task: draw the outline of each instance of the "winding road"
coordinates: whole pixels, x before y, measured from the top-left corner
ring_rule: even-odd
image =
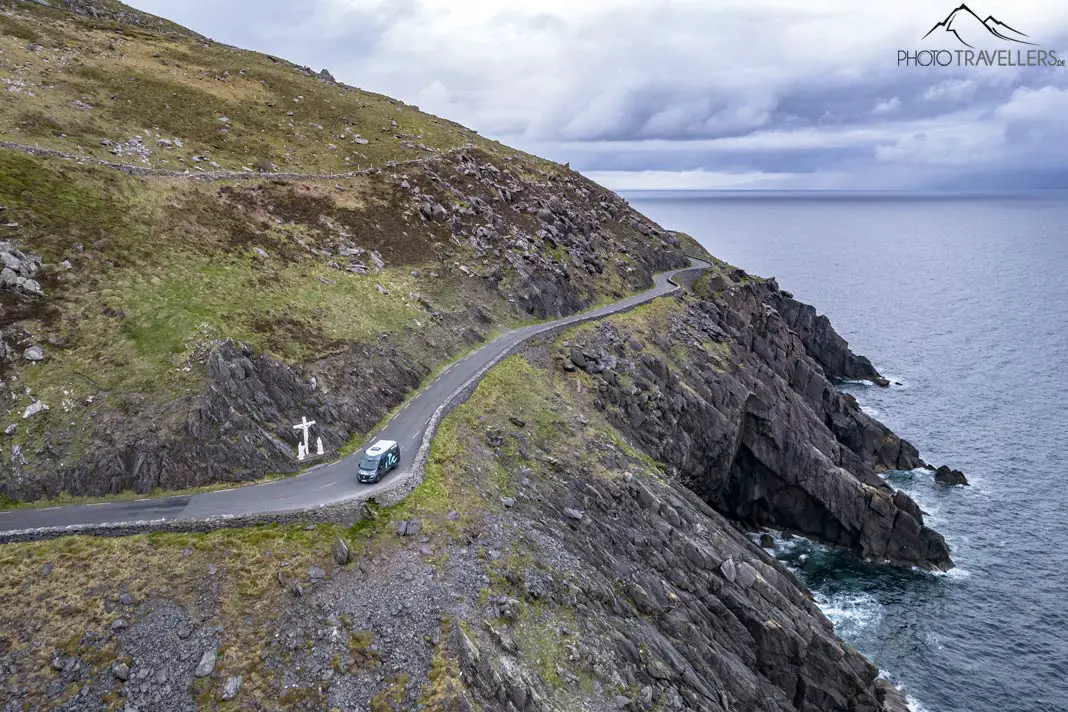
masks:
[[[375,484],[360,484],[355,473],[364,449],[333,463],[319,465],[298,476],[201,494],[168,496],[43,509],[19,509],[0,512],[0,542],[31,530],[46,530],[53,536],[133,523],[149,523],[218,521],[225,527],[225,520],[288,512],[301,512],[353,501],[363,501],[397,488],[398,481],[411,475],[413,467],[420,467],[436,423],[435,419],[448,405],[454,405],[486,371],[527,339],[557,329],[619,313],[681,289],[680,278],[711,267],[707,262],[691,258],[689,267],[655,275],[653,288],[611,304],[559,319],[508,331],[448,367],[428,386],[406,401],[398,413],[366,442],[364,447],[380,438],[396,440],[401,446],[401,466]]]

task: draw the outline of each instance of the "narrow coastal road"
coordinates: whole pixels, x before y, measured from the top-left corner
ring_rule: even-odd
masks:
[[[609,305],[559,319],[506,332],[450,366],[423,390],[407,401],[399,412],[364,445],[381,438],[398,441],[402,454],[400,467],[375,485],[359,484],[356,472],[363,449],[339,461],[315,467],[299,476],[208,493],[43,509],[23,509],[0,512],[0,539],[25,530],[91,526],[141,522],[197,521],[225,517],[244,517],[261,514],[303,511],[347,501],[368,499],[390,488],[396,480],[409,472],[435,412],[456,397],[489,366],[527,339],[561,327],[600,318],[627,310],[680,289],[677,279],[685,273],[693,273],[709,268],[709,263],[691,258],[689,267],[655,275],[653,288]]]

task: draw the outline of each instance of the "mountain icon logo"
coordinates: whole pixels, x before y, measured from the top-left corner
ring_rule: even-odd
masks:
[[[986,19],[982,19],[964,3],[954,9],[945,19],[935,24],[921,39],[925,39],[940,30],[953,36],[962,44],[970,48],[981,39],[992,36],[1003,41],[1031,45],[1035,45],[1025,33],[1021,32],[990,15]]]

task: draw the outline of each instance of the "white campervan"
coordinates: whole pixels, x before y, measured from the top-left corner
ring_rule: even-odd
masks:
[[[398,465],[400,454],[400,450],[397,442],[389,440],[378,440],[365,453],[359,464],[358,479],[361,483],[375,483],[380,481],[384,475]]]

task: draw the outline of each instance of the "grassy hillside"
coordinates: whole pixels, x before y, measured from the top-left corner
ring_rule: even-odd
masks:
[[[479,138],[471,131],[388,98],[342,85],[275,58],[229,48],[117,3],[64,3],[94,17],[31,3],[0,3],[0,223],[0,249],[17,268],[0,292],[0,433],[0,497],[11,501],[188,487],[294,471],[289,420],[317,411],[329,449],[339,451],[361,436],[441,363],[501,328],[610,301],[648,285],[651,272],[682,263],[681,242],[633,211],[617,197],[565,168]],[[253,389],[236,398],[208,363],[231,340],[254,356],[269,404]],[[13,281],[32,277],[40,293]]]
[[[7,100],[0,104],[0,140],[40,146],[103,159],[173,169],[210,170],[215,168],[336,172],[415,158],[469,144],[492,150],[505,150],[460,126],[393,99],[339,84],[280,59],[223,45],[112,2],[91,4],[105,9],[96,18],[30,3],[0,3],[0,81]]]

